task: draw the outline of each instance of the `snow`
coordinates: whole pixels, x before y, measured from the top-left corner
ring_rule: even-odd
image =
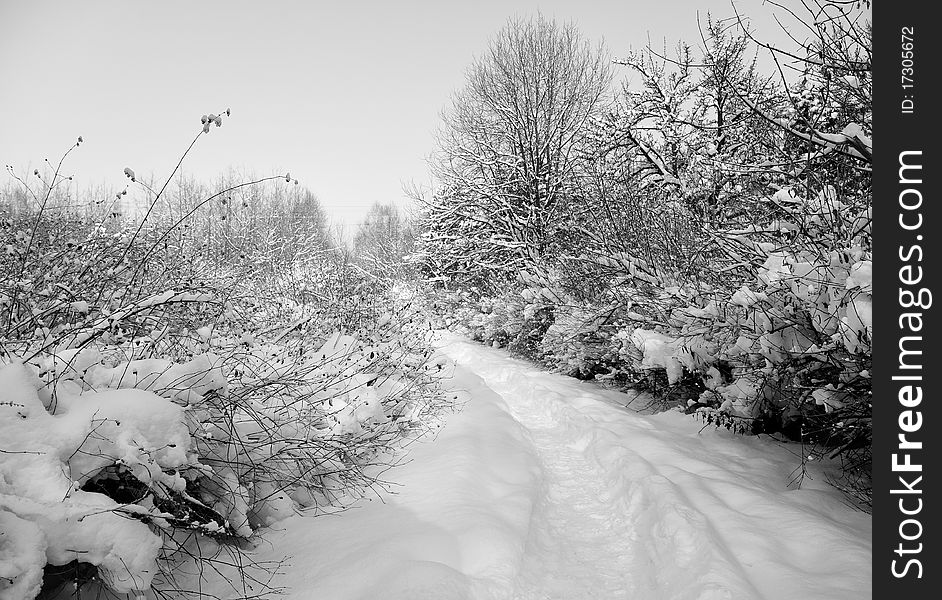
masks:
[[[64,565],[76,559],[97,566],[100,577],[116,594],[148,590],[157,571],[156,560],[163,542],[143,522],[125,517],[122,512],[130,509],[101,494],[78,489],[104,468],[119,462],[143,482],[160,485],[151,489],[182,489],[184,483],[176,471],[189,462],[188,450],[190,437],[181,406],[145,390],[107,390],[70,397],[63,393],[53,415],[38,396],[43,384],[29,367],[18,362],[0,367],[0,438],[4,452],[0,461],[0,522],[17,536],[0,540],[0,572],[12,573],[9,596],[14,599],[35,597],[36,576],[41,577],[43,564]]]
[[[848,290],[858,288],[868,291],[872,290],[872,261],[868,260],[864,260],[854,264],[851,269],[846,281],[846,287]]]
[[[856,123],[850,123],[842,130],[841,134],[847,138],[855,138],[868,150],[872,151],[872,138],[866,135],[862,127]]]
[[[225,397],[227,390],[227,382],[220,369],[220,358],[212,354],[200,354],[185,363],[177,363],[164,359],[144,359],[128,361],[111,368],[100,366],[88,370],[86,379],[93,388],[134,388],[152,391],[162,396],[185,403],[197,403],[206,393],[215,392]]]
[[[762,292],[756,292],[744,285],[738,291],[734,293],[730,300],[730,305],[736,305],[748,308],[759,302],[768,302],[768,296]]]
[[[43,572],[42,567],[45,562],[46,543],[41,530],[35,523],[21,518],[6,510],[0,509],[0,581],[8,581],[10,586],[0,589],[13,598],[33,598],[40,592]]]
[[[84,301],[77,301],[70,303],[71,310],[84,314],[88,313],[90,308],[88,302]]]
[[[631,340],[641,351],[643,356],[640,367],[649,369],[654,368],[665,368],[669,384],[677,383],[683,375],[683,366],[678,357],[678,341],[669,336],[654,331],[638,328],[631,333]]]
[[[263,532],[265,540],[251,556],[258,561],[290,559],[276,583],[286,588],[287,599],[535,599],[628,598],[692,600],[854,599],[871,596],[871,517],[846,505],[840,493],[825,482],[824,464],[812,463],[800,488],[790,484],[799,461],[792,448],[767,438],[745,437],[699,424],[689,416],[674,412],[645,416],[625,409],[627,396],[538,369],[496,350],[446,337],[441,351],[457,363],[447,385],[463,396],[463,410],[450,416],[436,437],[411,444],[407,463],[383,475],[395,492],[364,501],[349,510],[314,518],[292,517]],[[206,582],[202,589],[225,598],[238,595],[225,580]]]

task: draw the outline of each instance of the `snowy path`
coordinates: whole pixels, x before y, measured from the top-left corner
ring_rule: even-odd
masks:
[[[602,474],[575,447],[559,445],[560,427],[553,423],[540,422],[542,415],[530,405],[513,412],[514,417],[528,427],[542,467],[544,479],[540,497],[534,508],[530,523],[531,531],[525,550],[519,578],[515,584],[515,597],[523,598],[607,598],[626,597],[631,587],[626,579],[635,570],[631,523],[610,501]]]
[[[410,462],[387,475],[401,486],[393,497],[333,516],[285,521],[282,530],[265,534],[272,546],[258,551],[260,560],[292,555],[282,583],[296,599],[582,599],[694,600],[855,599],[871,597],[870,517],[846,506],[820,474],[797,490],[785,487],[798,460],[787,449],[772,442],[715,430],[677,413],[642,417],[619,406],[625,396],[562,376],[545,373],[494,350],[453,339],[443,350],[459,364],[450,385],[465,392],[470,399],[433,440],[413,445]]]

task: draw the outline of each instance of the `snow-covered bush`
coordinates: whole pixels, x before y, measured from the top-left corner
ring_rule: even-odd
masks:
[[[544,362],[555,370],[583,379],[593,378],[597,375],[612,375],[618,371],[619,359],[617,351],[611,340],[618,330],[618,324],[614,317],[618,307],[602,307],[569,303],[555,307],[555,320],[542,337],[540,347]]]
[[[175,590],[173,571],[192,559],[212,562],[221,547],[234,554],[256,531],[298,511],[314,513],[338,508],[376,486],[388,460],[383,455],[399,441],[422,434],[445,402],[436,383],[442,365],[431,359],[426,318],[401,291],[378,283],[349,264],[343,251],[331,251],[317,231],[299,232],[277,248],[246,242],[235,257],[199,240],[210,233],[199,211],[247,185],[237,182],[202,199],[185,199],[187,219],[161,213],[156,185],[139,189],[133,170],[125,170],[133,193],[149,194],[143,213],[131,219],[107,206],[100,212],[45,211],[54,190],[67,183],[60,166],[27,189],[35,203],[12,210],[0,203],[0,227],[7,242],[0,279],[0,524],[17,535],[0,537],[0,596],[27,599],[55,594],[55,585],[100,586],[117,594]],[[266,567],[237,560],[252,572],[244,580],[267,581]],[[235,225],[223,234],[232,240],[249,240]],[[268,180],[293,186],[293,180],[280,176]],[[252,593],[234,581],[234,594]]]
[[[483,296],[467,294],[437,294],[439,307],[438,312],[447,312],[447,318],[442,320],[442,325],[462,331],[474,339],[496,347],[506,348],[514,354],[538,361],[542,359],[540,340],[554,319],[551,306],[536,288],[510,289],[504,294],[492,296]]]

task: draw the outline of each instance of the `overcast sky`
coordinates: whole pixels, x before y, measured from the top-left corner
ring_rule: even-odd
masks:
[[[126,165],[142,174],[167,175],[200,126],[200,115],[232,108],[232,117],[200,141],[184,168],[189,174],[209,181],[230,166],[264,175],[288,171],[317,195],[334,219],[354,226],[374,201],[405,203],[402,182],[429,183],[425,158],[434,148],[434,131],[451,92],[462,85],[465,68],[509,17],[536,14],[572,21],[592,40],[603,40],[615,57],[644,45],[647,38],[697,41],[697,11],[723,17],[733,14],[729,0],[612,0],[608,1],[410,0],[360,2],[155,0],[149,2],[0,0],[0,163],[24,169],[58,157],[81,134],[86,141],[68,164],[78,183],[106,183],[123,189]],[[768,13],[757,0],[737,3],[745,14]]]

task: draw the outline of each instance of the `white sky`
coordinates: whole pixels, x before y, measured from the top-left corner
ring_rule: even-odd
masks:
[[[167,175],[200,126],[200,115],[232,108],[232,118],[203,138],[184,166],[186,173],[208,181],[230,166],[265,175],[288,171],[314,192],[334,219],[354,227],[374,201],[405,203],[402,182],[429,183],[425,158],[434,148],[434,131],[451,92],[462,86],[465,68],[509,17],[536,14],[574,21],[590,40],[603,40],[616,57],[653,39],[698,41],[697,11],[723,17],[733,14],[729,0],[592,1],[414,0],[342,2],[282,1],[153,0],[148,2],[0,0],[0,163],[30,170],[45,158],[56,159],[81,134],[86,142],[70,159],[69,168],[79,185],[105,183],[123,189],[126,165],[140,174]],[[769,12],[758,0],[737,2],[741,12],[759,19]]]

